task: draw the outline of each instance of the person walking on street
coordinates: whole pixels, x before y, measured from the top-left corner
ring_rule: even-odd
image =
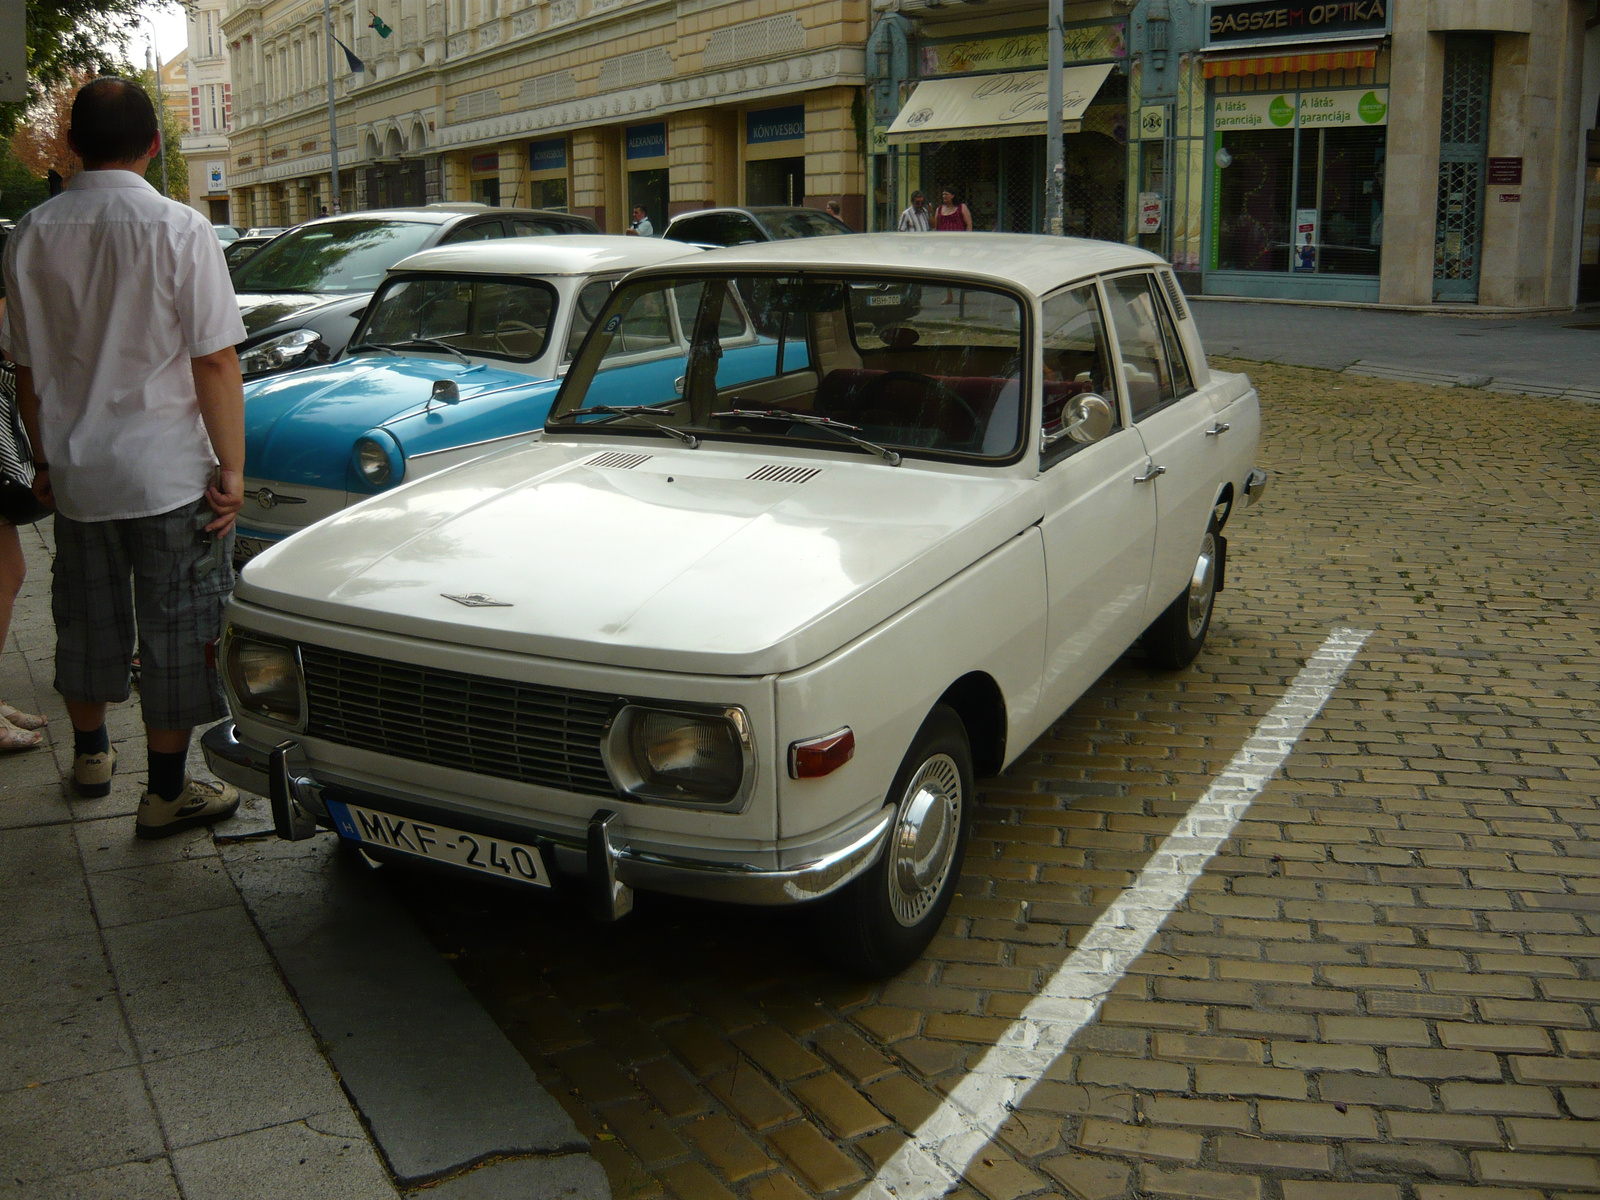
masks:
[[[911,204],[899,214],[898,231],[924,233],[930,231],[930,214],[924,194],[918,190],[911,194]]]
[[[161,146],[156,111],[144,90],[126,80],[104,76],[85,85],[73,100],[68,140],[84,167],[62,194],[25,214],[6,245],[2,271],[9,304],[0,332],[0,347],[17,362],[19,408],[34,454],[35,496],[56,509],[52,604],[57,633],[55,688],[63,695],[74,729],[73,785],[80,796],[108,795],[117,758],[105,726],[107,705],[128,699],[136,634],[150,772],[136,818],[136,836],[156,839],[233,815],[239,803],[235,789],[191,780],[184,771],[193,728],[228,713],[216,661],[223,606],[231,590],[233,525],[243,499],[243,392],[235,346],[245,335],[219,242],[204,215],[159,195],[143,176]]]
[[[4,648],[15,601],[27,571],[17,526],[35,522],[48,512],[31,491],[32,474],[26,440],[22,435],[16,402],[15,369],[0,351],[0,649]],[[25,713],[0,700],[0,754],[31,749],[41,744],[48,721],[43,716]],[[0,321],[5,311],[5,296],[0,292]]]
[[[648,217],[646,209],[642,206],[635,206],[632,211],[632,220],[626,234],[635,236],[648,237],[654,236],[653,226]]]

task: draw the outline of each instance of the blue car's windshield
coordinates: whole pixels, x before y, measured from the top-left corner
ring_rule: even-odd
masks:
[[[350,348],[353,353],[369,347],[414,348],[424,353],[440,345],[467,355],[479,355],[527,362],[540,358],[546,346],[557,307],[556,293],[550,285],[538,280],[472,276],[403,276],[390,280],[374,298],[362,330]]]
[[[281,235],[236,270],[233,277],[236,293],[362,293],[372,291],[393,264],[422,248],[439,227],[434,223],[372,219],[350,219],[304,226]]]

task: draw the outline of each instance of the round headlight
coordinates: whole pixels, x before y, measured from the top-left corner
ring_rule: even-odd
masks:
[[[382,486],[390,482],[393,471],[389,456],[385,448],[373,438],[363,437],[357,441],[355,448],[355,458],[357,469],[365,481],[374,486]]]
[[[740,800],[747,790],[751,764],[747,719],[740,708],[702,712],[665,710],[629,705],[616,716],[604,746],[604,757],[614,782],[623,793],[638,799],[708,806],[727,806]]]
[[[237,635],[229,635],[225,657],[228,680],[240,707],[248,713],[288,725],[297,725],[301,718],[301,675],[298,657],[293,646]]]

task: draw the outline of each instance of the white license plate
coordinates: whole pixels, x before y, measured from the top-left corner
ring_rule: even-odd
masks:
[[[371,845],[521,883],[544,887],[551,885],[538,847],[463,831],[435,823],[418,821],[329,799],[326,803],[340,836],[360,844]]]
[[[902,303],[902,296],[898,294],[880,294],[871,296],[868,301],[869,306],[890,306]]]
[[[234,552],[234,559],[241,562],[250,560],[274,543],[263,539],[240,535],[235,537]]]

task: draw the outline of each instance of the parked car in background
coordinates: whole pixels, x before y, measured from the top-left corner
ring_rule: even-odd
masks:
[[[1226,522],[1263,493],[1257,396],[1244,375],[1211,370],[1172,270],[1151,253],[1104,241],[989,234],[912,238],[889,234],[741,247],[639,269],[615,289],[570,368],[542,436],[358,504],[262,555],[241,573],[220,652],[233,716],[202,739],[214,772],[270,797],[281,836],[309,837],[320,824],[378,859],[431,862],[536,888],[560,872],[585,880],[598,916],[620,916],[638,887],[755,904],[812,904],[840,960],[869,975],[896,972],[920,954],[946,913],[959,878],[977,778],[1005,768],[1137,639],[1155,666],[1180,667],[1201,651],[1224,574]],[[773,307],[765,322],[784,331],[760,375],[728,370],[749,280]],[[893,331],[875,324],[868,303],[882,280],[917,280],[932,303]],[[688,343],[660,342],[651,374],[605,369],[677,312]]]
[[[408,209],[388,209],[319,219],[297,226],[276,239],[233,273],[233,279],[247,333],[239,348],[241,369],[246,379],[330,361],[343,350],[371,294],[388,269],[402,258],[434,245],[525,236],[598,232],[594,222],[581,216],[530,209],[499,209],[477,204],[437,204]]]
[[[751,207],[724,207],[698,210],[682,214],[672,219],[663,234],[666,239],[691,242],[702,245],[723,247],[758,243],[767,241],[851,234],[852,230],[840,220],[820,210],[794,206],[755,206]]]
[[[228,244],[242,236],[242,231],[236,227],[225,224],[217,224],[212,226],[221,243]]]
[[[619,277],[632,268],[698,256],[698,248],[654,239],[582,235],[445,246],[415,254],[392,267],[340,362],[246,384],[246,498],[239,517],[235,556],[245,561],[274,542],[346,506],[541,430],[562,374]],[[652,323],[631,325],[607,365],[625,402],[632,389],[671,381],[686,335],[673,313],[662,311]],[[728,349],[734,357],[751,354],[752,344]],[[757,373],[758,364],[722,368]],[[766,342],[769,365],[775,343]]]
[[[226,244],[224,250],[224,259],[231,273],[254,256],[256,252],[273,240],[276,234],[257,235],[252,233]]]
[[[245,232],[244,237],[259,237],[272,238],[286,231],[288,227],[250,227]]]

